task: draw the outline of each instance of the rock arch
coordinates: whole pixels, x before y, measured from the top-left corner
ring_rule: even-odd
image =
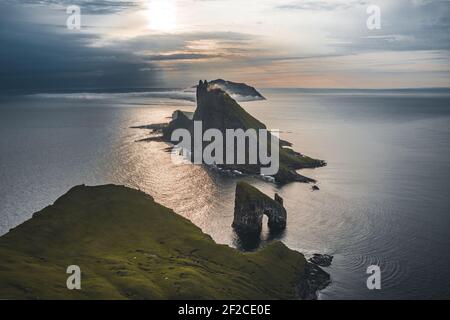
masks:
[[[271,230],[282,230],[286,227],[287,213],[283,205],[283,200],[278,194],[274,194],[276,198],[272,199],[254,187],[244,182],[239,182],[236,187],[233,227],[237,231],[243,233],[252,233],[259,234],[262,229],[263,214],[268,217],[268,225]]]

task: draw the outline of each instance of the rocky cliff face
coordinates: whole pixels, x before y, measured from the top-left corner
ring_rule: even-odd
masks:
[[[197,101],[197,106],[192,120],[180,111],[176,111],[173,120],[165,127],[162,130],[164,140],[176,143],[170,139],[173,131],[178,128],[183,128],[189,130],[194,137],[194,121],[201,121],[203,133],[209,129],[219,129],[225,137],[225,129],[241,129],[245,130],[252,129],[258,130],[267,128],[264,124],[249,114],[232,98],[224,91],[216,86],[212,86],[205,80],[198,83],[196,95]],[[279,159],[279,169],[277,174],[273,175],[277,183],[282,184],[295,181],[302,182],[313,182],[315,181],[303,176],[295,171],[299,169],[320,167],[325,165],[324,161],[312,159],[288,148],[289,142],[280,140]],[[236,170],[245,174],[259,175],[261,171],[261,165],[259,161],[255,164],[249,164],[249,151],[247,146],[245,157],[247,164],[222,164],[218,166],[224,169],[232,171]],[[223,153],[226,158],[226,149],[224,148]],[[267,149],[271,150],[271,144],[270,142]],[[207,143],[202,147],[206,147]]]
[[[197,108],[194,114],[194,121],[203,121],[203,128],[206,129],[214,128],[223,131],[227,129],[266,129],[265,125],[249,114],[233,99],[224,91],[211,85],[206,81],[200,81],[197,87]]]
[[[232,225],[235,230],[241,233],[259,234],[262,229],[263,214],[268,217],[268,225],[271,230],[277,231],[282,230],[286,227],[287,213],[283,205],[283,199],[277,194],[275,194],[275,199],[272,199],[254,187],[244,182],[239,182],[236,187],[234,216],[234,220]]]
[[[163,136],[166,141],[170,141],[172,133],[174,130],[182,128],[189,130],[191,130],[192,126],[192,120],[183,112],[178,110],[174,112],[173,111],[172,120],[167,126],[165,126],[162,130]]]

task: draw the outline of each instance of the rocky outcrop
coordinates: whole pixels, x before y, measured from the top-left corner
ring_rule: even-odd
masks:
[[[330,275],[318,266],[312,263],[306,263],[304,270],[305,271],[305,275],[301,280],[298,285],[297,290],[297,295],[300,299],[305,300],[317,300],[317,292],[324,289],[331,284],[331,279]]]
[[[215,85],[210,85],[206,80],[199,82],[196,93],[197,107],[191,119],[183,111],[176,111],[172,121],[162,129],[163,140],[177,144],[179,141],[171,141],[172,132],[176,129],[180,128],[187,129],[194,137],[194,121],[201,121],[203,134],[207,129],[218,129],[226,137],[225,133],[227,129],[241,129],[245,131],[252,129],[257,131],[261,129],[268,129],[265,125],[245,111],[230,95]],[[315,182],[314,180],[300,175],[297,170],[305,168],[314,168],[326,165],[325,161],[313,159],[295,151],[290,148],[290,143],[280,139],[279,150],[279,171],[272,176],[277,184],[284,184],[295,181],[302,182]],[[245,164],[222,164],[216,165],[221,169],[226,170],[230,172],[237,171],[244,174],[255,175],[260,175],[263,166],[258,156],[256,163],[250,164],[250,152],[247,146],[245,157]],[[272,134],[268,133],[268,149],[272,151],[271,135]],[[224,140],[224,147],[223,154],[226,158],[227,150],[225,147],[226,143]],[[205,141],[202,148],[204,148],[209,144]]]
[[[333,256],[325,254],[315,254],[308,260],[312,263],[322,267],[327,267],[331,266],[332,260],[333,260]]]
[[[192,119],[191,119],[187,116],[185,112],[178,110],[176,110],[172,115],[172,120],[168,125],[163,128],[162,127],[162,132],[163,136],[166,141],[170,141],[172,133],[174,130],[183,128],[189,130],[191,130],[192,124]]]
[[[233,228],[240,233],[259,234],[262,229],[263,214],[268,217],[268,225],[271,230],[282,230],[286,228],[287,213],[283,205],[283,199],[277,194],[275,194],[275,199],[272,199],[254,187],[244,182],[239,182],[236,187],[235,202]]]
[[[227,129],[266,129],[265,125],[249,114],[233,99],[224,91],[211,85],[206,81],[200,81],[197,87],[197,107],[193,119],[196,121],[202,121],[204,130],[212,128],[224,131]]]

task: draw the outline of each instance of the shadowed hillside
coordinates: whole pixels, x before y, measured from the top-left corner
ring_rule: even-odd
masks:
[[[152,197],[139,191],[119,186],[108,185],[96,187],[77,186],[50,206],[34,214],[33,218],[19,226],[0,238],[0,299],[206,299],[296,299],[298,292],[307,297],[308,285],[302,285],[308,264],[302,254],[291,250],[278,241],[254,253],[243,253],[224,245],[219,245],[189,221],[154,201]],[[66,288],[66,268],[70,265],[79,265],[82,273],[82,289],[71,291]]]

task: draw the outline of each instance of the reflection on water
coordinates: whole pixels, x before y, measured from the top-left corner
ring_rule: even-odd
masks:
[[[254,251],[270,242],[284,239],[285,234],[285,230],[271,230],[270,228],[266,228],[268,229],[260,233],[256,233],[240,232],[237,230],[233,230],[233,246],[242,251]],[[267,221],[263,221],[263,225],[267,225]],[[264,215],[263,220],[268,220]]]
[[[266,91],[267,101],[245,103],[244,108],[271,127],[281,129],[283,138],[293,142],[296,150],[328,162],[328,167],[301,172],[318,180],[321,191],[313,192],[310,185],[294,183],[279,188],[255,178],[243,178],[267,194],[280,193],[288,213],[288,225],[284,233],[272,236],[264,223],[262,239],[252,243],[239,238],[231,229],[236,178],[223,176],[196,165],[173,165],[164,143],[137,141],[147,137],[149,131],[129,128],[133,126],[167,121],[174,109],[194,111],[194,103],[143,97],[88,99],[33,97],[0,100],[0,234],[30,218],[31,213],[51,203],[75,184],[118,183],[138,188],[152,195],[156,200],[192,221],[218,242],[245,249],[279,238],[291,248],[310,254],[318,252],[334,255],[333,264],[328,270],[334,283],[320,294],[323,299],[346,298],[435,298],[450,296],[450,278],[447,274],[450,258],[447,252],[449,247],[450,211],[448,183],[450,175],[450,144],[448,140],[450,125],[449,99],[444,97],[318,95],[290,92]],[[368,291],[365,284],[367,265],[380,264],[382,272],[382,290],[378,292]]]

